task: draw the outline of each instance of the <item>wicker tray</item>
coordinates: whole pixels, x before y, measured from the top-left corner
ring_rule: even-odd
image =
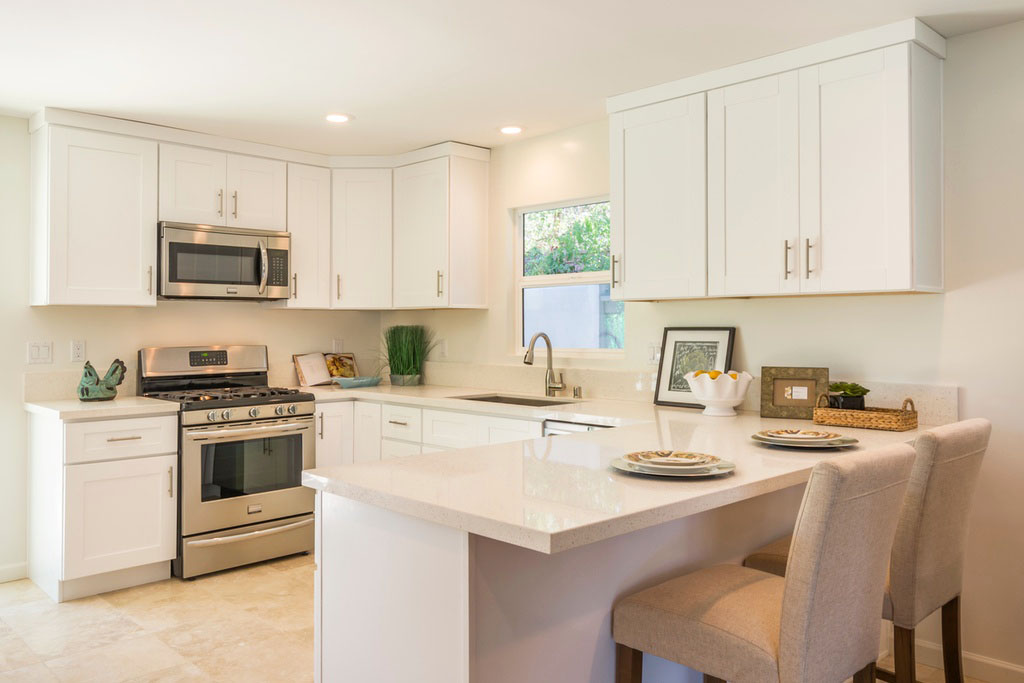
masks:
[[[905,399],[900,409],[875,408],[871,407],[860,410],[834,409],[827,407],[829,397],[825,394],[821,394],[813,411],[813,423],[823,425],[872,429],[891,431],[905,431],[916,429],[918,425],[918,414],[913,401],[910,397]]]

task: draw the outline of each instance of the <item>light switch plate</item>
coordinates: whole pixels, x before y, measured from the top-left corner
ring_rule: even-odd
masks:
[[[32,364],[49,364],[53,362],[53,347],[52,342],[48,341],[42,342],[28,342],[27,349],[27,363]]]
[[[436,355],[439,360],[446,360],[448,357],[448,343],[446,338],[442,338],[437,341],[436,348]]]
[[[86,342],[83,340],[72,340],[70,346],[70,358],[71,362],[86,362]]]

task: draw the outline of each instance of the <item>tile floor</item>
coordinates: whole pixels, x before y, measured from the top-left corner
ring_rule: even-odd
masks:
[[[313,658],[313,557],[300,555],[183,581],[173,579],[56,605],[28,579],[0,584],[0,681],[48,682],[61,681],[114,683],[152,681],[311,681]]]
[[[313,617],[313,557],[300,555],[183,581],[173,579],[60,604],[55,604],[28,580],[0,584],[0,682],[100,682],[249,681],[312,681]],[[920,683],[944,683],[943,671],[918,663],[917,678]],[[892,657],[881,660],[879,665],[892,670]],[[984,683],[968,677],[965,683]]]

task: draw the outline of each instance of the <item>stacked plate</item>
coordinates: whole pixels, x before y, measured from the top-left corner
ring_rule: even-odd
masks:
[[[854,445],[859,442],[856,438],[844,436],[841,434],[829,431],[796,429],[775,429],[771,430],[764,430],[753,435],[752,438],[756,441],[770,445],[777,446],[803,448],[840,448]]]
[[[611,462],[612,468],[629,473],[664,477],[689,478],[712,477],[730,473],[735,469],[735,465],[716,456],[698,453],[666,450],[632,452]]]

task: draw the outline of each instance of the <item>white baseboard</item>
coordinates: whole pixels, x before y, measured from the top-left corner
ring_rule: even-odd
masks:
[[[964,651],[962,655],[965,676],[979,679],[988,683],[1024,683],[1024,666]],[[942,645],[919,639],[916,642],[916,658],[918,662],[937,668],[943,668]]]
[[[27,577],[27,563],[16,563],[0,566],[0,583],[2,583],[17,580]]]

